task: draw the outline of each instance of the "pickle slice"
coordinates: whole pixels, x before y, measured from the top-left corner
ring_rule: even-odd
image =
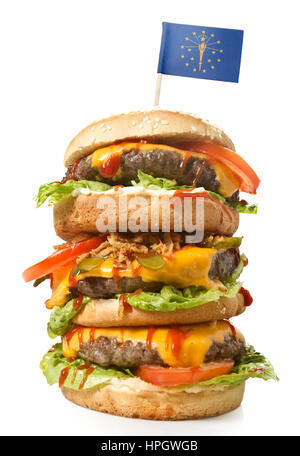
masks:
[[[143,256],[136,256],[137,261],[144,267],[149,269],[156,270],[157,270],[163,267],[165,263],[164,259],[159,255],[154,253],[152,255],[151,251],[150,254]]]
[[[97,267],[104,261],[104,258],[94,257],[89,257],[91,258],[86,258],[76,265],[73,270],[71,274],[72,279],[73,278],[79,274],[84,273],[96,268]]]

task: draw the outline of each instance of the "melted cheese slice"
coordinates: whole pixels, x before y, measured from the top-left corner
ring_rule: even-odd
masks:
[[[101,265],[85,273],[80,274],[76,277],[76,281],[82,280],[88,277],[94,277],[111,278],[115,277],[120,278],[126,277],[131,278],[139,276],[145,282],[160,282],[180,288],[185,288],[191,286],[202,286],[207,289],[215,289],[226,290],[221,281],[217,280],[213,280],[209,278],[209,272],[213,257],[217,251],[215,249],[195,247],[188,247],[174,252],[171,258],[164,258],[165,262],[163,267],[157,270],[150,269],[142,266],[135,259],[128,268],[119,270],[115,274],[113,259],[107,259],[101,263]],[[46,301],[46,307],[51,308],[64,305],[68,294],[70,285],[69,280],[70,275],[74,266],[70,268],[64,269],[53,274],[53,290],[52,297]]]
[[[138,151],[147,152],[159,147],[165,150],[181,154],[183,159],[187,153],[192,156],[203,158],[208,160],[208,157],[204,154],[182,150],[170,146],[146,143],[122,142],[124,143],[114,144],[97,150],[90,155],[92,159],[92,167],[100,167],[113,155],[121,155],[126,152],[136,149]],[[220,183],[219,192],[226,197],[230,197],[235,191],[239,189],[239,181],[238,179],[229,168],[209,157],[209,166],[215,170],[218,182]],[[119,170],[113,178],[113,180],[117,180],[120,176]]]
[[[57,273],[52,274],[52,297],[45,302],[47,308],[51,309],[55,306],[62,306],[66,303],[69,290],[69,278],[72,271],[75,265],[75,261],[71,267],[60,269]]]
[[[225,321],[216,321],[212,322],[178,327],[157,327],[153,333],[153,328],[136,327],[130,328],[95,328],[77,327],[66,334],[62,337],[63,345],[63,353],[65,357],[70,358],[76,357],[81,345],[87,342],[92,343],[101,336],[111,338],[116,338],[121,344],[128,340],[145,343],[148,347],[157,350],[162,360],[171,367],[195,367],[204,362],[206,353],[214,342],[223,343],[226,336],[232,336],[232,330],[229,324]],[[244,340],[244,338],[240,332],[236,329],[236,338]]]
[[[174,252],[171,258],[164,258],[165,262],[163,267],[157,270],[150,269],[145,267],[140,267],[138,261],[134,260],[129,268],[118,270],[118,277],[128,277],[130,278],[138,276],[145,282],[161,282],[165,284],[169,284],[179,288],[184,288],[190,286],[202,286],[209,289],[214,288],[221,289],[225,288],[219,280],[210,280],[209,273],[213,257],[217,251],[215,249],[195,247],[188,247]],[[98,267],[76,277],[78,281],[88,277],[99,277],[110,278],[114,277],[113,262],[111,259],[107,259]]]

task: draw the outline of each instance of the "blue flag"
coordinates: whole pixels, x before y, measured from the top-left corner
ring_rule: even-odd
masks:
[[[163,28],[161,46],[157,73],[206,79],[233,82],[238,82],[239,78],[240,65],[243,39],[243,31],[239,30],[207,27],[178,24],[163,22]]]

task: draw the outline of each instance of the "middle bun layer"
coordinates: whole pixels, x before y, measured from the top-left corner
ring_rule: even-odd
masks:
[[[243,294],[239,293],[234,298],[221,297],[218,301],[214,301],[189,309],[183,309],[169,312],[153,311],[145,311],[133,307],[129,313],[117,299],[95,299],[89,302],[79,314],[72,321],[78,325],[90,327],[107,327],[164,325],[181,324],[193,324],[216,320],[227,319],[239,315],[245,311]]]
[[[82,233],[99,234],[97,222],[101,216],[103,217],[105,209],[99,208],[106,199],[109,196],[116,205],[116,210],[106,210],[106,217],[116,217],[116,223],[115,230],[119,231],[121,226],[125,227],[128,231],[128,221],[133,215],[138,208],[139,214],[146,222],[148,231],[151,231],[151,220],[153,222],[153,212],[155,209],[156,217],[155,224],[156,230],[162,230],[163,226],[163,218],[166,207],[166,200],[170,206],[170,231],[174,231],[174,216],[178,224],[178,217],[174,211],[172,200],[174,197],[174,192],[140,191],[131,191],[127,195],[127,205],[128,209],[122,209],[120,202],[120,196],[126,194],[123,190],[115,192],[110,192],[92,193],[87,195],[83,194],[61,200],[54,207],[54,225],[56,234],[64,240],[68,241],[78,234]],[[203,217],[203,228],[206,233],[213,233],[223,235],[233,235],[237,229],[239,224],[239,213],[234,209],[232,209],[212,198],[204,196]],[[196,222],[196,197],[192,197],[191,209],[189,206],[189,211],[192,211],[191,220],[193,224]],[[130,210],[130,205],[132,204],[135,197],[143,197],[143,203],[142,208],[136,207]],[[186,205],[182,204],[182,221],[185,220],[184,206]],[[185,231],[184,227],[182,222],[181,230]],[[208,194],[203,189],[204,195]]]

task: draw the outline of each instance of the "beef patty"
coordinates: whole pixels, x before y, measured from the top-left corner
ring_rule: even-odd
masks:
[[[97,298],[110,298],[119,293],[131,293],[139,289],[150,292],[159,292],[165,284],[158,282],[146,282],[142,281],[141,277],[131,278],[122,278],[117,281],[113,278],[90,277],[78,282],[77,288],[78,292],[90,297]],[[223,249],[218,251],[213,258],[209,273],[209,279],[223,279],[230,276],[239,264],[240,260],[239,250],[235,247],[230,249]]]
[[[187,185],[199,187],[203,187],[207,190],[215,192],[219,191],[220,184],[217,178],[215,170],[209,165],[209,161],[201,157],[193,156],[187,156],[187,159],[183,161],[183,155],[175,150],[171,150],[165,149],[161,146],[154,146],[152,150],[144,151],[137,148],[123,152],[118,172],[118,178],[104,178],[99,172],[99,168],[92,166],[92,160],[91,156],[85,157],[79,160],[75,170],[73,170],[73,165],[69,166],[64,179],[87,180],[97,180],[112,185],[120,184],[125,185],[130,185],[131,181],[136,179],[138,174],[138,169],[155,177],[163,177],[169,179],[175,179],[179,185]],[[239,192],[237,191],[228,199],[237,200]],[[180,166],[184,162],[184,167]]]
[[[161,358],[157,350],[152,348],[148,348],[146,344],[141,342],[135,342],[128,340],[123,343],[119,342],[117,338],[112,338],[101,336],[91,343],[89,341],[81,344],[78,356],[90,362],[96,363],[103,367],[116,366],[124,368],[134,368],[144,364],[153,364],[168,367]],[[240,340],[235,341],[231,336],[226,336],[223,343],[213,342],[205,357],[205,363],[223,360],[232,360],[237,361],[245,351],[245,345],[244,341]]]

